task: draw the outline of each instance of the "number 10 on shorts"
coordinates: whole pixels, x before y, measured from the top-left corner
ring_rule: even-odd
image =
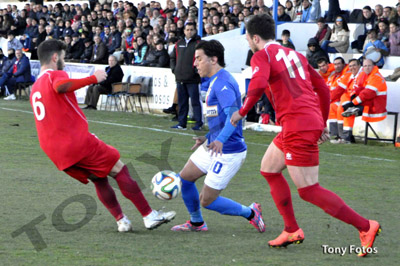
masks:
[[[215,161],[212,167],[212,169],[213,173],[218,174],[219,174],[222,168],[223,164],[221,162]]]

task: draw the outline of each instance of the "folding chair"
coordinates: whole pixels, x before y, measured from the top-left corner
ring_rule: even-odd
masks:
[[[144,97],[146,101],[149,113],[151,113],[151,110],[150,110],[148,98],[152,96],[152,86],[153,78],[151,77],[144,77],[142,83],[142,87],[139,96],[140,101],[141,101],[141,97]],[[143,113],[143,109],[142,107],[142,111]]]
[[[112,90],[111,94],[108,94],[107,97],[104,110],[107,110],[108,105],[111,112],[113,106],[112,105],[114,99],[114,105],[119,112],[119,107],[120,107],[122,111],[122,100],[128,89],[128,84],[129,86],[131,76],[129,75],[126,80],[125,82],[121,82],[113,83],[112,86]],[[100,108],[101,109],[102,107],[102,102]]]
[[[20,82],[16,83],[16,90],[15,94],[17,99],[21,99],[22,97],[22,90],[23,90],[25,94],[29,99],[30,94],[30,90],[32,85],[33,85],[35,81],[35,78],[32,74],[31,77],[31,81],[27,82]]]

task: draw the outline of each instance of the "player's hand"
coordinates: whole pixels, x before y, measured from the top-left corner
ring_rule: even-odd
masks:
[[[211,150],[211,156],[213,156],[215,154],[217,157],[219,153],[221,156],[222,154],[223,143],[219,142],[221,141],[216,140],[214,141],[207,146],[209,150],[209,153]]]
[[[101,83],[102,81],[106,80],[107,76],[107,73],[103,70],[97,70],[94,72],[94,76],[95,75],[97,79],[97,83]]]
[[[240,111],[236,111],[232,114],[231,119],[230,121],[232,125],[236,127],[238,122],[239,121],[244,118],[243,117],[243,116],[240,115],[239,112]]]
[[[193,138],[195,141],[195,143],[191,149],[191,150],[195,150],[196,148],[200,146],[207,140],[205,136],[201,136],[197,137],[193,137]]]
[[[317,142],[318,146],[319,145],[323,143],[330,139],[329,132],[328,128],[326,127],[323,132],[321,136]]]

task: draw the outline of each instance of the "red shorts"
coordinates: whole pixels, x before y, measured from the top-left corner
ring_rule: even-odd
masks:
[[[96,138],[97,141],[94,141],[93,147],[90,153],[77,163],[70,167],[64,170],[64,172],[81,182],[87,185],[89,176],[93,175],[99,178],[105,178],[109,174],[113,167],[118,161],[120,157],[118,150],[111,146]]]
[[[274,138],[273,143],[284,153],[285,159],[285,164],[287,165],[304,167],[319,166],[319,150],[317,142],[321,136],[323,130],[312,130],[310,131],[287,131],[289,132],[282,131]]]

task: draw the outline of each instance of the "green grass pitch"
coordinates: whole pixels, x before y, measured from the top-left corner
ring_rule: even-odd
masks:
[[[124,234],[118,233],[115,221],[97,198],[93,184],[83,185],[58,170],[40,149],[31,108],[28,101],[0,102],[0,213],[0,265],[357,265],[399,265],[399,238],[396,234],[400,228],[399,202],[400,186],[400,151],[391,145],[371,141],[368,147],[360,143],[353,145],[341,145],[323,144],[320,148],[320,184],[334,191],[359,213],[370,219],[376,219],[382,224],[383,231],[376,241],[377,253],[360,259],[354,254],[324,254],[322,245],[347,248],[360,245],[357,230],[331,217],[318,208],[300,200],[293,182],[289,181],[296,217],[306,236],[304,243],[281,249],[272,249],[267,246],[267,241],[278,236],[283,227],[283,222],[270,196],[268,184],[259,173],[260,161],[274,134],[246,131],[244,135],[248,144],[248,155],[245,163],[222,195],[247,205],[256,200],[262,204],[264,217],[267,228],[265,233],[259,234],[244,218],[223,216],[205,209],[203,214],[209,228],[207,233],[183,233],[170,231],[171,226],[187,221],[188,215],[181,197],[168,202],[159,201],[150,192],[150,180],[155,173],[163,169],[178,171],[183,167],[191,153],[193,131],[178,131],[169,129],[172,124],[168,117],[117,112],[85,111],[91,132],[120,151],[122,161],[129,165],[132,175],[139,180],[152,207],[157,209],[163,206],[178,213],[175,220],[152,231],[146,230],[136,208],[116,190],[117,196],[125,214],[133,221],[134,232]],[[285,170],[285,177],[290,178]],[[197,187],[202,185],[201,179]]]

